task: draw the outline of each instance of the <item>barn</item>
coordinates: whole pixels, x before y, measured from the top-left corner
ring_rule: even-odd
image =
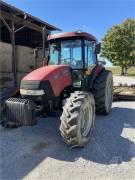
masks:
[[[48,47],[47,41],[47,36],[53,31],[60,31],[60,29],[48,23],[21,10],[2,1],[0,1],[0,25],[1,29],[0,40],[0,97],[1,99],[5,98],[15,92],[20,85],[20,81],[24,75],[41,66],[43,61],[46,56],[47,51]]]

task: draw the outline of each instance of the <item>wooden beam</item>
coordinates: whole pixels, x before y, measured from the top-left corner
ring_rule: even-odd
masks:
[[[15,29],[15,33],[23,29],[25,26],[23,26],[17,29]]]
[[[45,48],[46,36],[47,36],[46,31],[46,27],[44,27],[42,31],[42,35],[43,49],[43,60],[46,56]]]
[[[37,31],[42,32],[43,29],[44,28],[33,23],[28,20],[26,20],[22,18],[16,16],[12,14],[2,11],[1,10],[1,14],[0,19],[4,18],[5,20],[9,20],[14,22],[15,24],[19,24],[34,30]]]
[[[0,18],[7,28],[9,32],[13,32],[12,31],[10,27],[3,17],[0,17]]]

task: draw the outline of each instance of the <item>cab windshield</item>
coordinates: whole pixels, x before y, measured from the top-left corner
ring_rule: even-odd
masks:
[[[50,44],[50,57],[49,64],[54,65],[61,64],[65,64],[69,65],[73,68],[75,69],[76,68],[83,68],[82,53],[82,45],[81,40],[65,40],[67,41],[55,42]]]

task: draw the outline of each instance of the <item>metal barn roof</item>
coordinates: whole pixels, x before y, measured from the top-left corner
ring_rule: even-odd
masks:
[[[21,22],[24,26],[25,23],[26,27],[28,27],[36,30],[40,29],[39,30],[41,29],[41,31],[43,27],[47,27],[45,28],[51,31],[55,31],[56,30],[60,31],[62,30],[58,28],[40,19],[29,14],[24,11],[17,8],[5,2],[0,0],[0,10],[1,16],[8,20],[12,20],[10,19],[14,18],[14,21],[18,22],[17,21],[21,24]],[[32,24],[33,26],[33,27],[31,26]],[[19,21],[20,19],[20,23]],[[22,19],[22,22],[21,21]]]

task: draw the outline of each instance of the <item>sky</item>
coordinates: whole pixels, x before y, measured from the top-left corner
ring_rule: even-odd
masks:
[[[130,18],[135,18],[135,0],[5,0],[6,2],[19,8],[34,16],[35,16],[49,23],[58,27],[64,31],[72,31],[79,30],[86,31],[92,34],[97,37],[98,40],[101,41],[104,35],[107,31],[108,29],[114,25],[122,23],[125,19]]]

